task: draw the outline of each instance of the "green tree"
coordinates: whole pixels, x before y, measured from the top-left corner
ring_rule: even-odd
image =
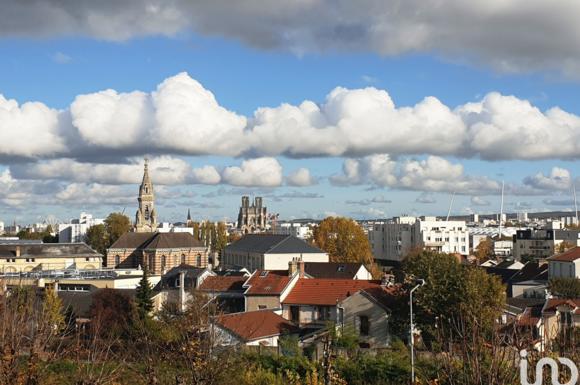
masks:
[[[442,322],[452,323],[461,322],[478,322],[483,325],[492,325],[494,320],[500,315],[505,299],[505,289],[500,280],[496,277],[489,275],[482,269],[463,265],[452,255],[427,251],[419,251],[407,257],[404,263],[403,269],[407,276],[424,279],[426,284],[415,292],[414,303],[416,307],[416,322],[428,341],[435,338],[437,325]],[[404,318],[400,322],[406,322]]]
[[[110,246],[118,240],[120,236],[130,231],[131,229],[131,223],[128,217],[121,213],[116,212],[110,214],[104,221],[106,232],[108,236],[108,246]]]
[[[552,294],[558,297],[565,298],[580,298],[580,279],[576,278],[554,278],[549,281],[549,289]]]
[[[227,241],[228,237],[226,226],[224,222],[219,222],[217,226],[216,235],[216,242],[215,251],[216,251],[221,255],[223,251],[227,245]]]
[[[109,245],[109,238],[104,224],[99,224],[90,227],[87,231],[85,238],[88,245],[95,250],[100,253],[104,255]]]
[[[316,245],[323,250],[328,253],[332,262],[360,262],[369,265],[373,262],[373,257],[368,239],[363,230],[355,221],[350,218],[340,217],[327,217],[314,229],[313,240]]]
[[[152,299],[153,295],[153,289],[149,281],[148,276],[148,272],[146,268],[143,271],[143,275],[136,289],[136,293],[135,300],[137,309],[141,318],[146,318],[150,313],[153,309],[153,303]]]

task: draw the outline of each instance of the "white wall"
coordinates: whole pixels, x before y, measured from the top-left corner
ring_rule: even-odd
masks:
[[[300,258],[305,262],[329,262],[328,254],[324,253],[308,253],[304,254],[296,253],[290,253],[286,254],[265,254],[263,258],[264,258],[264,270],[287,270],[289,264],[293,259]]]

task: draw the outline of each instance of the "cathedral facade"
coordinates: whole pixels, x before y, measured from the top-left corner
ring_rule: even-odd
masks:
[[[266,230],[267,222],[267,208],[263,206],[262,197],[256,197],[252,205],[250,205],[250,200],[248,196],[243,196],[241,205],[238,216],[237,227],[242,233],[247,234],[257,232],[262,232]]]
[[[139,189],[138,203],[139,205],[136,215],[135,224],[135,232],[155,232],[157,229],[157,216],[154,204],[154,192],[152,183],[148,171],[148,160],[145,158],[143,179]]]

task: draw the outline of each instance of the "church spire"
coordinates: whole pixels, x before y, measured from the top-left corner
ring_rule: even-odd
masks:
[[[135,230],[138,232],[144,232],[155,231],[157,227],[157,217],[154,206],[154,196],[153,185],[150,178],[148,170],[148,159],[145,157],[143,179],[139,189],[139,195],[138,199],[139,205],[136,215]]]
[[[188,209],[187,217],[187,221],[190,222],[191,220],[191,218],[190,209]]]

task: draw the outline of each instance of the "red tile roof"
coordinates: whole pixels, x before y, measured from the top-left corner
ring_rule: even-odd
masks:
[[[279,315],[270,310],[259,310],[257,311],[236,313],[219,316],[216,321],[216,323],[228,330],[246,342],[267,337],[277,336],[286,332],[292,333],[298,330],[296,326]]]
[[[199,290],[213,292],[230,292],[234,291],[239,292],[243,292],[243,284],[247,278],[240,276],[209,276],[200,284]]]
[[[517,325],[520,326],[537,326],[540,320],[540,316],[537,313],[534,308],[530,307],[529,307],[524,310],[524,311],[521,316],[517,319]]]
[[[546,303],[543,309],[543,312],[555,312],[559,306],[566,305],[572,308],[572,310],[576,309],[574,314],[580,314],[580,298],[571,299],[555,298],[550,298]]]
[[[578,259],[580,259],[580,247],[575,247],[563,253],[552,256],[548,258],[549,261],[570,262],[572,262]]]
[[[295,286],[288,295],[282,302],[284,304],[319,305],[334,306],[338,302],[360,290],[376,287],[380,287],[380,281],[355,280],[347,279],[299,279]]]
[[[292,278],[288,276],[288,271],[284,270],[276,271],[271,271],[257,270],[248,280],[244,286],[249,286],[249,287],[245,294],[248,295],[279,295]]]

